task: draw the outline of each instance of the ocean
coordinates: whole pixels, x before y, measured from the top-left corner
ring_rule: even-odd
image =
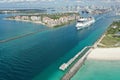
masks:
[[[106,14],[103,18],[102,15],[98,16],[96,16],[97,21],[92,25],[88,28],[81,30],[76,30],[75,25],[76,23],[69,24],[61,27],[55,28],[49,28],[45,26],[38,24],[31,23],[27,22],[22,22],[3,20],[4,17],[11,16],[9,15],[0,14],[0,40],[3,40],[8,39],[13,37],[27,34],[33,32],[37,32],[34,34],[32,34],[28,36],[23,37],[13,40],[7,41],[9,42],[0,43],[0,80],[60,80],[60,78],[67,72],[59,70],[59,66],[70,59],[81,50],[86,46],[93,45],[98,38],[104,33],[108,26],[112,23],[113,19],[117,18],[119,17],[110,17],[107,15]],[[72,78],[75,80],[76,76]]]

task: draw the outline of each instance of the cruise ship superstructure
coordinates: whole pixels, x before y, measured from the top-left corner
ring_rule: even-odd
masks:
[[[77,30],[82,29],[88,27],[95,22],[95,19],[92,17],[86,18],[80,17],[82,18],[78,19],[77,24],[76,23]]]

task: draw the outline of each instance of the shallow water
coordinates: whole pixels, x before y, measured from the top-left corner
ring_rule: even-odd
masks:
[[[120,61],[102,61],[88,60],[90,61],[86,61],[84,66],[82,66],[82,67],[77,73],[71,80],[119,80],[120,78],[120,69],[119,71],[120,67]]]

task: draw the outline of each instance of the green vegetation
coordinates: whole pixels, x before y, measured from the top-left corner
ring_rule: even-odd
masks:
[[[74,21],[78,18],[79,18],[79,13],[72,12],[70,13],[63,13],[49,14],[37,14],[33,15],[29,14],[25,15],[27,14],[16,16],[7,17],[6,19],[11,20],[18,20],[25,21],[29,21],[35,23],[33,22],[38,22],[49,27],[57,27],[65,25],[70,23]]]
[[[59,19],[60,17],[67,16],[74,15],[74,14],[79,16],[79,13],[71,12],[72,13],[69,12],[67,13],[60,13],[48,14],[44,13],[34,14],[30,13],[32,14],[23,14],[18,16],[29,16],[27,17],[34,16],[41,16],[41,18],[45,17],[45,16],[50,18],[53,19]],[[14,16],[9,16],[11,17],[6,17],[9,18],[14,19],[16,17]]]
[[[120,21],[115,21],[117,22],[113,22],[110,26],[107,31],[107,34],[114,34],[120,31]]]
[[[45,9],[16,9],[12,10],[10,9],[6,9],[4,10],[0,10],[0,14],[5,14],[5,13],[9,14],[14,13],[27,14],[31,14],[42,13],[46,13],[47,10]]]
[[[42,16],[46,16],[52,19],[59,19],[60,17],[72,15],[74,14],[79,15],[79,13],[57,13],[55,14],[42,14]]]
[[[70,23],[75,22],[75,20],[72,20],[67,23],[63,23],[60,25],[59,25],[53,27],[56,28],[62,26],[69,24],[72,24]]]
[[[105,36],[101,42],[100,43],[99,47],[120,47],[120,36],[118,35],[117,37],[116,34],[120,32],[120,21],[115,21],[117,22],[113,22],[108,29],[105,34]]]

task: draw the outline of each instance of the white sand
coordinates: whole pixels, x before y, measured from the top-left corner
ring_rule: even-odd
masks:
[[[93,49],[91,53],[88,55],[87,59],[100,60],[120,60],[120,48],[97,48]]]

